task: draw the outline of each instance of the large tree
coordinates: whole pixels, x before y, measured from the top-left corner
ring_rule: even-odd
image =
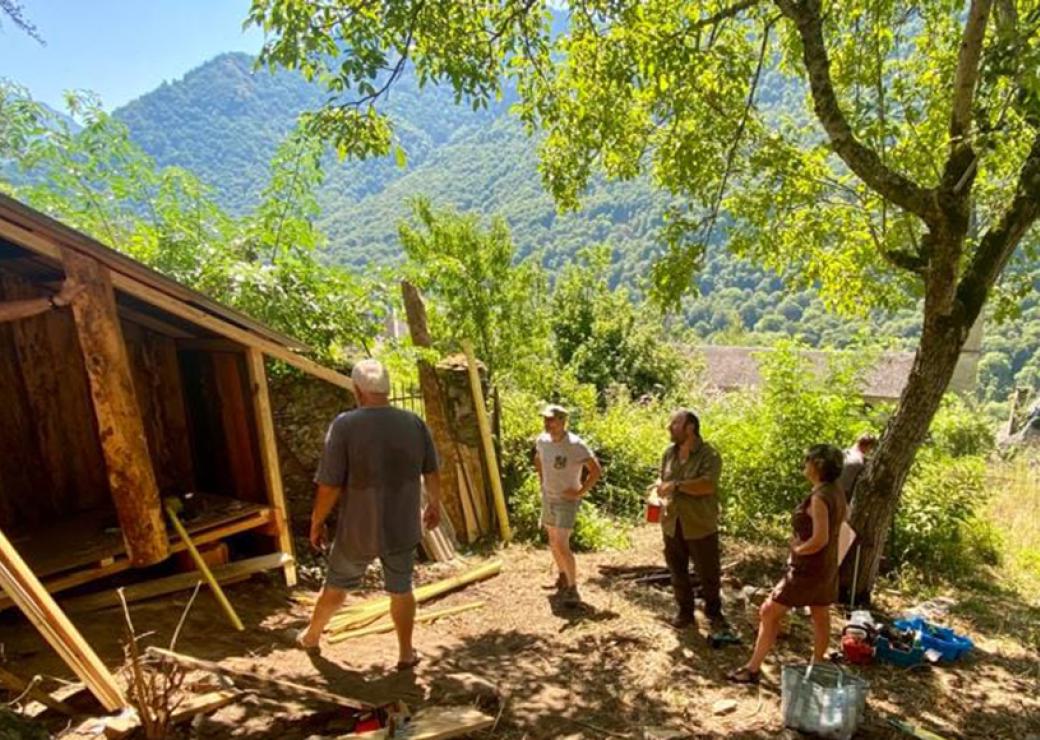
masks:
[[[851,520],[864,541],[862,592],[871,589],[905,477],[954,370],[961,347],[990,295],[1000,288],[1013,298],[1019,286],[1000,284],[1010,261],[1036,258],[1034,223],[1040,210],[1040,4],[1035,0],[919,0],[572,0],[562,4],[541,0],[254,0],[249,18],[268,33],[261,61],[300,70],[330,91],[329,101],[310,120],[345,156],[400,152],[391,120],[380,113],[380,103],[410,64],[422,83],[451,84],[460,102],[483,107],[514,85],[519,94],[518,113],[537,136],[544,182],[563,208],[576,208],[592,176],[631,178],[647,173],[682,205],[671,212],[663,230],[667,248],[650,276],[657,296],[673,301],[687,289],[708,245],[720,243],[788,276],[792,285],[815,284],[832,307],[852,314],[914,302],[921,306],[922,324],[913,371],[872,463],[860,481]]]

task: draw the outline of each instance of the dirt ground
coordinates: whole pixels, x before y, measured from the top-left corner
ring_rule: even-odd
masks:
[[[562,609],[543,587],[553,580],[548,551],[519,545],[467,558],[470,565],[495,556],[504,559],[503,574],[435,601],[439,608],[484,599],[486,607],[416,627],[416,644],[426,659],[414,673],[395,674],[396,649],[393,634],[374,635],[325,647],[319,657],[288,647],[285,631],[305,623],[307,607],[295,603],[275,572],[227,588],[248,630],[237,634],[226,623],[211,596],[202,594],[187,618],[177,651],[375,702],[401,698],[413,706],[467,702],[472,696],[457,674],[472,674],[494,685],[500,697],[495,728],[476,735],[505,738],[610,737],[665,737],[670,729],[682,737],[771,737],[783,733],[780,711],[780,663],[804,662],[811,648],[808,619],[795,614],[758,687],[733,687],[723,677],[746,658],[757,622],[756,607],[780,571],[779,553],[747,545],[724,544],[725,599],[728,616],[746,645],[715,650],[705,643],[703,618],[698,632],[677,633],[661,621],[673,611],[668,590],[623,580],[609,574],[610,567],[661,566],[658,528],[636,529],[629,551],[578,555],[584,609]],[[871,682],[867,719],[858,737],[903,737],[885,722],[895,716],[947,737],[1026,738],[1040,736],[1040,611],[994,588],[984,594],[952,593],[953,605],[947,624],[971,635],[978,647],[966,661],[947,667],[906,670],[883,665],[854,670]],[[302,738],[337,735],[337,713],[282,701],[275,704],[248,697],[194,723],[184,734],[200,738]],[[0,625],[6,667],[19,673],[71,678],[66,669],[25,623],[6,615]],[[188,597],[182,594],[131,607],[138,632],[152,632],[145,643],[166,645]],[[121,614],[111,609],[73,620],[110,666],[121,662]],[[882,592],[875,613],[894,616],[911,604],[893,593]],[[426,583],[454,572],[448,565],[421,565],[418,580]],[[47,714],[51,732],[74,738],[63,719]],[[307,578],[298,592],[308,593],[316,584]],[[835,646],[841,617],[834,616]],[[374,592],[380,576],[371,572]]]

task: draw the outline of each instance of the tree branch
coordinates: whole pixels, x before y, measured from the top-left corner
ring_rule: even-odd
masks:
[[[729,7],[724,8],[709,16],[697,20],[669,34],[665,34],[662,39],[675,40],[692,32],[696,32],[708,27],[715,27],[723,21],[737,16],[742,12],[762,3],[764,0],[742,0]]]
[[[957,299],[966,317],[974,321],[987,297],[989,291],[996,282],[1024,235],[1040,216],[1040,134],[1036,134],[1029,154],[1021,170],[1013,201],[1000,220],[988,230],[982,238],[969,266],[957,287]]]
[[[952,150],[971,145],[967,139],[970,132],[972,119],[972,106],[979,70],[985,32],[992,4],[991,0],[972,0],[961,43],[953,88],[952,107],[949,130]]]
[[[781,11],[796,24],[803,44],[803,58],[809,78],[816,116],[824,128],[835,152],[864,183],[893,203],[931,224],[941,218],[931,190],[924,188],[886,166],[875,151],[864,145],[857,139],[840,108],[830,75],[830,62],[824,41],[820,11],[820,0],[774,0]]]

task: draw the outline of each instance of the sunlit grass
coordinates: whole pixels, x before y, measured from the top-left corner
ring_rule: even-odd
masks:
[[[1020,455],[1012,461],[996,464],[990,469],[989,480],[992,496],[987,511],[988,517],[999,530],[1001,538],[1001,573],[1020,594],[1031,602],[1040,603],[1040,454],[1029,455]]]

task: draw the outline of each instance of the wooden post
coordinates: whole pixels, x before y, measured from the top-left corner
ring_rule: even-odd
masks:
[[[131,562],[138,567],[159,563],[168,556],[168,544],[158,489],[133,384],[130,366],[117,312],[109,271],[95,260],[63,246],[62,255],[67,276],[87,289],[72,305],[76,327],[85,362],[110,489]]]
[[[107,710],[114,711],[126,705],[126,701],[115,679],[43,586],[2,532],[0,532],[0,585],[72,670],[85,684]]]
[[[248,348],[246,359],[248,376],[259,441],[261,462],[268,500],[276,514],[277,540],[279,549],[290,556],[295,556],[290,516],[286,503],[279,462],[263,353],[255,348]],[[285,583],[290,587],[296,586],[297,577],[294,557],[284,564]]]
[[[504,542],[511,541],[511,531],[497,460],[484,398],[481,386],[473,344],[468,340],[463,340],[462,345],[467,358],[467,365],[474,405],[480,430],[489,479],[492,490],[501,536]]]
[[[429,362],[421,359],[418,363],[420,386],[425,404],[426,418],[439,458],[440,465],[441,497],[445,512],[459,538],[469,531],[463,511],[456,469],[459,464],[443,398],[435,369]],[[416,347],[431,348],[432,343],[427,327],[425,306],[416,287],[407,281],[402,281],[401,286],[412,342]]]

